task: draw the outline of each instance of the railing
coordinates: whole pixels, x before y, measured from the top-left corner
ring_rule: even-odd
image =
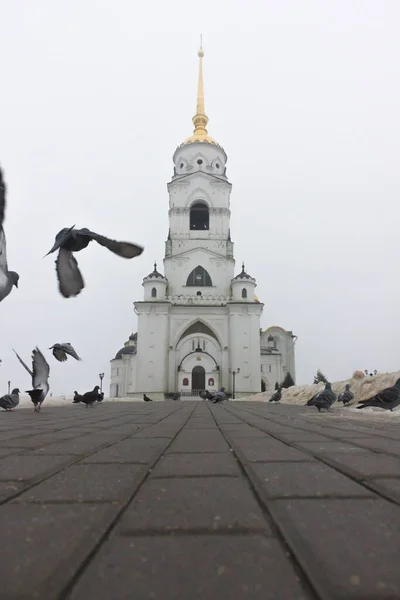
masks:
[[[181,390],[180,394],[182,398],[183,397],[196,397],[200,396],[200,392],[205,391],[201,389],[195,390],[197,389],[193,389],[191,390]]]

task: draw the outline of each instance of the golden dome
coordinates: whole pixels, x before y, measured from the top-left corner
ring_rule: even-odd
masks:
[[[194,127],[193,135],[186,139],[183,143],[185,145],[198,142],[204,143],[204,142],[220,146],[211,136],[209,136],[206,127],[209,120],[205,113],[204,100],[203,71],[202,65],[203,63],[204,52],[201,46],[198,52],[199,62],[198,93],[197,96],[197,108],[196,113],[192,120]]]

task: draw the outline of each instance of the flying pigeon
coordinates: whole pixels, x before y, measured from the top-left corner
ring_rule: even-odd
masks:
[[[347,384],[345,386],[345,390],[338,396],[338,400],[339,402],[343,402],[343,405],[346,405],[350,403],[350,401],[354,399],[354,394],[350,390],[350,386],[351,385]]]
[[[73,253],[85,249],[92,240],[105,247],[119,256],[125,258],[130,259],[140,255],[143,251],[143,247],[127,242],[121,242],[113,240],[93,232],[86,228],[80,229],[76,229],[74,227],[62,229],[56,236],[54,245],[46,255],[59,250],[56,261],[56,271],[59,283],[59,289],[61,294],[66,298],[78,295],[85,286],[83,278]]]
[[[0,398],[0,407],[7,411],[9,411],[16,407],[19,403],[19,395],[20,391],[18,388],[14,388],[16,389],[13,389],[11,394],[4,395],[4,396]]]
[[[10,293],[13,286],[18,287],[19,274],[8,270],[6,246],[6,239],[3,224],[5,215],[6,195],[6,186],[3,178],[3,174],[0,167],[0,302],[6,298]]]
[[[14,349],[14,351],[17,357],[20,362],[32,377],[32,385],[33,389],[25,391],[29,394],[34,405],[34,412],[40,412],[42,404],[50,388],[48,381],[49,377],[50,368],[46,360],[37,346],[32,352],[32,371],[28,367],[20,357]]]
[[[92,391],[88,392],[87,392],[81,396],[80,401],[86,405],[87,408],[89,406],[93,407],[93,404],[101,398],[100,402],[103,398],[99,392],[100,388],[97,384]]]
[[[368,399],[360,401],[360,405],[355,408],[360,409],[370,407],[379,407],[391,411],[399,405],[400,405],[400,377],[396,382],[394,386],[385,389],[380,392],[374,396]]]
[[[48,349],[52,349],[53,355],[58,361],[63,362],[67,360],[67,355],[71,356],[77,360],[81,360],[77,354],[75,350],[70,343],[57,343]]]
[[[269,402],[278,402],[281,400],[282,394],[282,389],[280,386],[271,397],[269,400]]]
[[[316,406],[319,412],[323,409],[330,410],[330,408],[337,398],[331,388],[331,384],[329,382],[325,384],[325,389],[317,394],[310,400],[307,403],[308,406]]]

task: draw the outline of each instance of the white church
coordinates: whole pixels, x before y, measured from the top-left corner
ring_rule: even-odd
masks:
[[[154,400],[163,400],[178,392],[183,397],[196,397],[202,389],[217,390],[224,387],[238,398],[263,391],[273,390],[276,382],[282,382],[288,371],[295,382],[295,334],[276,325],[263,331],[259,326],[264,306],[255,295],[256,279],[247,273],[244,264],[235,276],[234,246],[230,233],[230,197],[232,186],[226,175],[227,155],[222,147],[207,133],[208,118],[205,114],[202,65],[204,53],[200,48],[197,111],[193,119],[194,133],[176,149],[173,156],[174,172],[168,185],[169,203],[169,232],[165,244],[164,275],[156,268],[143,279],[144,297],[133,304],[138,318],[138,332],[134,333],[111,361],[110,397],[140,396],[144,393]]]

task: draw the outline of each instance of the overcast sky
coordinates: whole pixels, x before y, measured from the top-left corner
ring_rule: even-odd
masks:
[[[29,379],[11,351],[13,346],[28,363],[35,344],[50,358],[52,395],[90,390],[103,370],[108,392],[110,360],[137,326],[132,301],[143,298],[142,280],[157,259],[161,269],[168,226],[168,198],[166,186],[173,173],[172,155],[176,147],[191,134],[196,95],[199,34],[203,32],[205,97],[210,133],[228,153],[227,175],[233,186],[231,232],[235,246],[236,272],[244,259],[247,271],[258,280],[257,295],[265,305],[261,326],[279,325],[299,335],[296,347],[297,383],[310,383],[318,367],[332,380],[348,377],[356,368],[389,371],[400,369],[399,268],[400,129],[399,36],[400,2],[396,0],[225,0],[133,2],[129,0],[2,0],[0,7],[0,159],[9,189],[5,226],[9,268],[20,273],[20,285],[0,306],[0,392],[4,393],[9,379],[22,390],[31,388]],[[118,239],[130,240],[146,246],[142,256],[127,262],[95,244],[77,256],[87,286],[78,298],[66,300],[58,292],[53,255],[43,259],[60,228],[76,224]],[[71,341],[84,362],[56,363],[47,348],[57,341]]]

